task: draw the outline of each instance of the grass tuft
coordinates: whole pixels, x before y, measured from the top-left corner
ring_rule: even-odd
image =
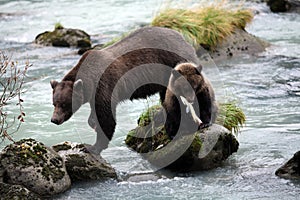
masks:
[[[220,110],[217,118],[216,123],[222,125],[226,128],[232,132],[233,132],[236,134],[240,131],[240,127],[243,127],[244,123],[245,125],[246,117],[244,113],[241,108],[238,107],[235,103],[231,102],[232,103],[226,103],[220,104]]]
[[[240,9],[233,10],[219,4],[217,5],[211,5],[204,7],[198,7],[190,10],[186,9],[178,9],[168,8],[161,11],[158,14],[153,20],[151,24],[153,26],[163,27],[172,29],[177,31],[183,34],[187,41],[188,41],[196,47],[199,45],[212,49],[224,39],[232,34],[236,28],[240,29],[244,29],[247,23],[251,22],[253,18],[253,14],[250,10]]]

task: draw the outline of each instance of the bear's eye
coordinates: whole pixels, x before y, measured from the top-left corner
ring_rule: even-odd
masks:
[[[64,104],[61,104],[62,109],[63,108],[66,108],[66,104],[62,103]]]

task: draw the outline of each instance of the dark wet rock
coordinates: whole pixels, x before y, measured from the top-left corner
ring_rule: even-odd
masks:
[[[66,143],[59,144],[52,147],[60,156],[64,159],[67,171],[72,181],[85,180],[104,180],[112,178],[115,179],[118,177],[115,171],[100,155],[98,156],[86,152],[86,147],[82,144],[76,144],[65,142]]]
[[[286,163],[275,172],[276,175],[282,178],[291,179],[299,179],[300,181],[300,151],[296,152],[293,157]]]
[[[290,4],[287,0],[269,0],[267,3],[267,5],[271,8],[269,9],[273,12],[288,12],[286,11],[290,10],[291,5]]]
[[[298,0],[247,0],[249,1],[257,3],[266,3],[269,7],[271,11],[275,13],[286,12],[293,12],[300,13],[300,1]]]
[[[90,36],[85,32],[81,30],[77,29],[75,29],[65,28],[61,26],[57,26],[54,31],[51,32],[47,31],[38,35],[35,39],[35,43],[38,44],[46,46],[68,47],[88,48],[91,47],[91,43]]]
[[[256,55],[259,53],[264,52],[267,47],[271,45],[270,44],[251,34],[241,29],[236,29],[234,33],[226,38],[219,44],[213,49],[203,49],[199,49],[197,53],[200,57],[207,54],[205,54],[205,50],[207,50],[214,61],[220,61],[225,60],[229,58],[236,57],[243,54],[250,55]]]
[[[300,1],[298,0],[267,0],[267,4],[270,8],[271,11],[276,13],[281,12],[300,12]]]
[[[158,110],[160,109],[155,109],[153,124],[147,117],[142,115],[139,121],[139,126],[135,129],[129,132],[125,141],[125,142],[130,148],[139,153],[146,159],[155,166],[160,169],[165,168],[175,171],[190,171],[209,170],[221,166],[222,164],[232,153],[237,152],[239,144],[234,135],[222,126],[215,124],[207,128],[201,130],[193,134],[184,134],[178,133],[173,140],[169,139],[162,124],[164,120],[162,116],[163,113]]]
[[[32,139],[25,139],[9,145],[5,147],[0,155],[0,181],[6,183],[14,185],[21,185],[25,187],[29,190],[33,192],[42,196],[49,196],[61,193],[67,190],[71,185],[70,177],[68,175],[63,161],[61,157],[55,152],[41,143],[36,141]]]
[[[20,185],[12,185],[0,182],[0,199],[3,200],[13,200],[11,199],[20,200],[28,200],[26,199],[35,200],[39,200],[42,198],[36,194],[32,192],[26,188]]]

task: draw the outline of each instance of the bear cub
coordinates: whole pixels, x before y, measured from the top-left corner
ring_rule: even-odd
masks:
[[[166,131],[170,138],[174,138],[177,133],[184,134],[190,134],[196,132],[198,129],[206,127],[215,122],[218,109],[213,88],[209,81],[202,73],[202,65],[197,66],[194,64],[189,62],[187,63],[180,63],[173,69],[169,81],[168,86],[163,104],[166,114],[166,120],[165,125]]]

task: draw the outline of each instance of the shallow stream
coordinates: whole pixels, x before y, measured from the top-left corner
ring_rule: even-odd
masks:
[[[251,7],[261,11],[246,29],[251,33],[269,42],[273,45],[257,57],[244,56],[218,64],[217,68],[206,69],[207,75],[214,74],[213,81],[220,83],[227,89],[218,97],[220,101],[225,98],[235,99],[243,109],[247,117],[247,123],[238,136],[241,148],[220,168],[202,173],[182,174],[167,178],[162,178],[157,181],[147,181],[136,183],[124,181],[120,182],[112,181],[76,184],[67,192],[55,199],[300,199],[300,183],[279,178],[274,175],[276,169],[289,159],[296,151],[300,150],[300,35],[300,14],[271,14],[266,7],[256,4],[247,4]],[[76,64],[80,57],[76,53],[76,49],[45,47],[38,46],[32,43],[36,35],[47,30],[53,29],[54,25],[59,22],[66,27],[79,28],[92,35],[93,44],[103,43],[120,34],[140,25],[149,23],[156,12],[163,5],[162,0],[145,0],[141,1],[131,0],[73,0],[51,0],[45,1],[37,0],[12,1],[0,0],[0,49],[9,55],[21,65],[28,61],[33,64],[28,74],[30,79],[26,85],[27,91],[23,96],[26,115],[25,122],[14,136],[15,139],[27,137],[31,137],[50,145],[66,141],[93,143],[95,139],[95,133],[87,124],[89,109],[87,105],[82,107],[70,120],[59,127],[49,122],[53,111],[50,82],[51,79],[60,80],[69,69]],[[155,97],[145,101],[125,102],[118,107],[117,116],[117,128],[113,139],[108,149],[103,152],[102,156],[121,174],[145,173],[151,171],[149,165],[125,146],[124,141],[126,134],[135,127],[138,116],[151,104],[156,101]],[[8,143],[2,143],[0,147],[2,148]],[[218,91],[224,88],[215,86]]]

